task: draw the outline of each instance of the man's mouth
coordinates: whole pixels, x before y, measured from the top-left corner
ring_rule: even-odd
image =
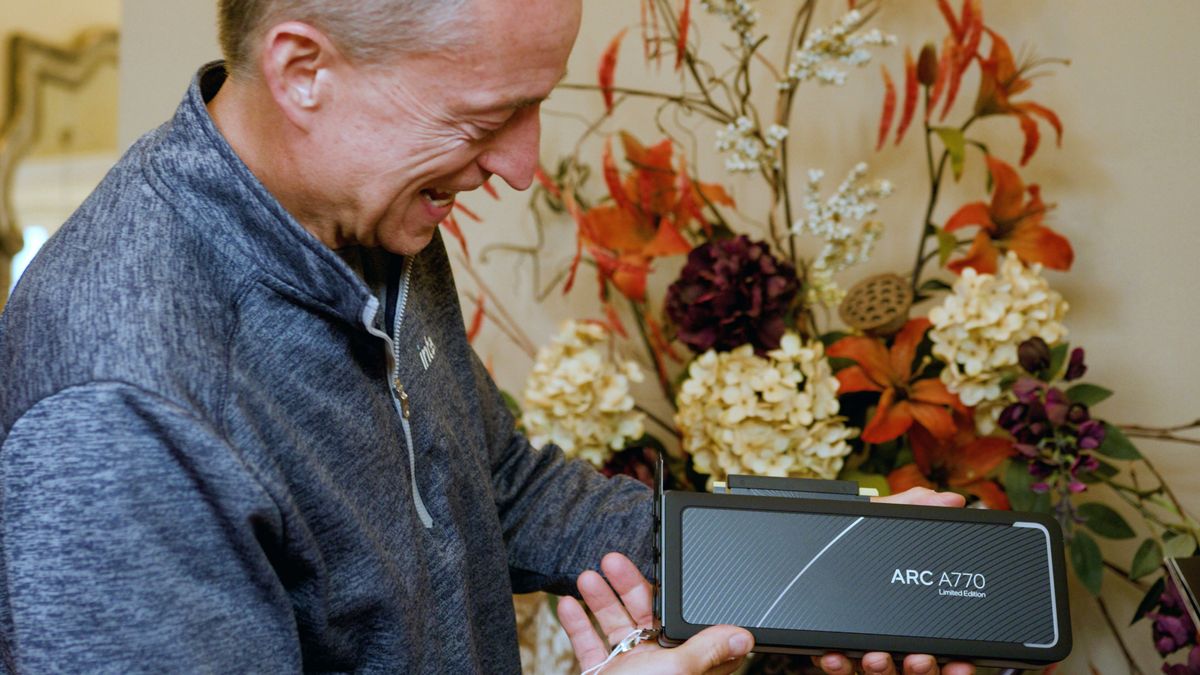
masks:
[[[438,208],[443,208],[449,206],[455,201],[456,192],[443,192],[432,188],[428,188],[421,191],[422,196],[428,200],[432,205]]]

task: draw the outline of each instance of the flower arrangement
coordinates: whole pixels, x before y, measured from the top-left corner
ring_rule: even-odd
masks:
[[[651,68],[675,68],[679,88],[665,91],[622,86],[615,77],[627,31],[617,33],[601,57],[595,84],[565,84],[562,88],[594,92],[597,110],[573,153],[539,170],[531,207],[541,227],[571,225],[575,254],[557,281],[570,294],[583,267],[595,271],[601,314],[590,323],[572,323],[538,356],[524,396],[522,423],[534,442],[552,442],[612,473],[648,478],[649,448],[664,448],[675,487],[700,488],[731,473],[848,478],[895,492],[918,485],[963,493],[983,507],[1053,512],[1067,535],[1071,568],[1093,597],[1133,667],[1137,668],[1101,593],[1106,576],[1143,593],[1136,619],[1148,618],[1157,650],[1172,661],[1163,672],[1200,673],[1196,633],[1160,572],[1164,556],[1196,556],[1200,526],[1130,438],[1158,438],[1196,444],[1189,425],[1167,429],[1112,425],[1093,413],[1113,392],[1083,381],[1085,352],[1066,343],[1068,302],[1050,281],[1075,263],[1070,240],[1048,224],[1053,207],[1023,175],[1048,128],[1060,142],[1064,126],[1054,111],[1028,98],[1037,77],[1064,60],[1014,57],[1006,39],[984,20],[982,0],[964,0],[956,13],[947,0],[933,0],[944,21],[940,43],[903,49],[900,92],[885,64],[876,150],[918,137],[923,169],[890,179],[874,178],[863,160],[826,196],[823,171],[814,167],[793,178],[801,164],[792,130],[801,88],[837,87],[896,48],[898,39],[872,26],[881,0],[839,1],[833,21],[819,22],[818,0],[799,2],[778,36],[766,29],[755,0],[640,0],[641,57]],[[924,213],[914,214],[916,247],[911,270],[856,279],[855,269],[869,263],[882,231],[879,201],[924,183],[929,192]],[[729,186],[752,184],[766,197],[747,208],[720,182],[700,181],[692,136],[707,128]],[[636,403],[628,385],[641,373],[621,352],[638,351],[674,413],[667,419]],[[611,127],[615,109],[650,105],[663,138],[651,144]],[[979,124],[990,119],[1012,119],[1023,140],[1018,157],[1002,157],[975,135]],[[970,162],[987,170],[977,201],[945,205],[945,186],[962,181]],[[503,311],[478,299],[472,333],[486,314],[530,353],[533,348]],[[1142,541],[1131,561],[1104,555],[1095,538]],[[702,49],[696,32],[703,25],[724,33]],[[603,140],[594,160],[581,149],[590,136]],[[1097,495],[1141,517],[1134,525]],[[978,81],[973,101],[967,102],[963,83]],[[786,40],[775,62],[767,46]],[[753,87],[765,78],[775,84],[767,91]]]

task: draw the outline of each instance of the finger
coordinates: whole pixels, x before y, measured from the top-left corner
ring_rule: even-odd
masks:
[[[890,654],[882,652],[872,652],[864,655],[861,662],[862,668],[867,675],[896,675],[893,659],[891,658]]]
[[[608,654],[607,646],[596,632],[584,609],[577,600],[571,597],[561,597],[557,604],[557,616],[569,638],[581,668],[585,670],[604,660]]]
[[[677,658],[678,672],[695,673],[703,673],[711,669],[723,666],[748,654],[753,646],[753,637],[747,630],[734,626],[720,625],[710,627],[689,638],[685,643],[670,652]]]
[[[904,660],[903,665],[903,669],[904,675],[938,675],[939,671],[936,661],[933,656],[912,654],[907,656]]]
[[[637,627],[653,627],[653,589],[634,563],[620,553],[610,553],[601,560],[601,567],[608,582],[620,597],[625,609]]]
[[[743,665],[745,658],[743,657],[739,657],[720,666],[711,669],[704,674],[707,675],[729,675],[735,672]]]
[[[580,592],[589,609],[596,618],[610,645],[615,645],[625,638],[635,627],[632,621],[610,586],[598,573],[588,570],[579,576],[577,584]]]
[[[841,654],[833,653],[828,653],[820,657],[813,657],[814,664],[821,668],[827,675],[853,675],[854,669],[850,660]]]
[[[898,504],[911,504],[937,506],[960,507],[965,506],[965,498],[961,495],[951,492],[939,492],[923,487],[915,487],[903,492],[885,497],[873,498],[873,501]]]
[[[963,662],[953,662],[945,665],[941,670],[942,675],[974,675],[976,671],[975,666],[969,663]]]

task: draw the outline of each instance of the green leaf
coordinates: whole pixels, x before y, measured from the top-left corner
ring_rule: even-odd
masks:
[[[1036,496],[1030,488],[1032,481],[1026,463],[1010,460],[1005,470],[1003,482],[1013,510],[1018,511],[1031,511]]]
[[[1070,343],[1061,343],[1051,348],[1051,361],[1048,369],[1039,374],[1039,378],[1047,382],[1056,378],[1062,369],[1068,358],[1070,350]]]
[[[939,228],[936,233],[937,237],[939,257],[939,264],[944,266],[953,254],[957,246],[957,241],[953,234]]]
[[[919,289],[919,293],[924,294],[930,294],[940,292],[949,292],[953,290],[952,285],[940,279],[929,279],[922,284]]]
[[[1097,458],[1098,466],[1094,472],[1080,473],[1078,477],[1083,482],[1089,484],[1097,483],[1104,479],[1110,479],[1116,476],[1120,473],[1119,469],[1113,465]]]
[[[831,331],[820,335],[819,338],[823,345],[823,346],[827,348],[841,339],[850,335],[850,334],[844,331]]]
[[[1097,450],[1101,454],[1115,459],[1126,460],[1136,460],[1142,457],[1139,451],[1120,429],[1110,423],[1104,422],[1106,433],[1105,438]]]
[[[1051,493],[1034,493],[1031,488],[1033,480],[1028,470],[1028,465],[1018,460],[1010,460],[1005,470],[1003,483],[1013,510],[1041,513],[1048,513],[1051,509]]]
[[[1051,492],[1046,492],[1044,493],[1035,493],[1035,498],[1032,510],[1033,512],[1047,514],[1051,512]]]
[[[1141,545],[1134,556],[1130,570],[1131,579],[1139,579],[1155,571],[1162,565],[1163,559],[1162,549],[1154,539],[1148,537]]]
[[[1190,535],[1175,533],[1168,533],[1164,538],[1164,557],[1177,558],[1189,557],[1195,554],[1197,545],[1196,540]]]
[[[1099,549],[1095,541],[1082,530],[1076,530],[1070,545],[1070,559],[1076,575],[1088,591],[1095,596],[1100,595],[1103,573],[1103,560]]]
[[[1079,506],[1078,513],[1084,520],[1084,524],[1097,535],[1111,539],[1129,539],[1137,536],[1122,516],[1109,506],[1096,502],[1089,502]]]
[[[827,360],[833,373],[836,373],[846,368],[858,365],[856,361],[852,359],[843,357],[828,357]]]
[[[954,176],[956,181],[961,179],[965,161],[965,139],[962,131],[952,127],[935,127],[934,129],[938,134],[949,155]]]
[[[513,416],[515,418],[519,420],[522,415],[522,411],[520,405],[514,397],[506,391],[501,389],[500,393],[505,405]]]
[[[1009,390],[1016,382],[1020,376],[1018,373],[1012,372],[1005,372],[1001,377],[999,384],[1000,390]]]
[[[1116,476],[1120,473],[1120,469],[1110,463],[1104,461],[1097,458],[1098,466],[1096,470],[1092,474],[1107,478],[1112,478]]]
[[[1110,397],[1113,393],[1112,391],[1096,385],[1088,384],[1077,384],[1069,388],[1066,393],[1068,400],[1074,403],[1080,403],[1090,407],[1094,406]]]
[[[1165,588],[1165,577],[1159,577],[1157,581],[1153,584],[1140,603],[1130,624],[1133,625],[1144,617],[1154,606],[1158,604]]]

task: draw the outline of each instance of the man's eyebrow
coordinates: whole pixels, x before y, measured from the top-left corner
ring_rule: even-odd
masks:
[[[540,97],[526,97],[504,102],[490,108],[487,112],[492,112],[500,110],[518,110],[539,104],[547,100],[549,95]],[[555,87],[567,77],[567,71],[564,69],[563,73],[555,84]]]

